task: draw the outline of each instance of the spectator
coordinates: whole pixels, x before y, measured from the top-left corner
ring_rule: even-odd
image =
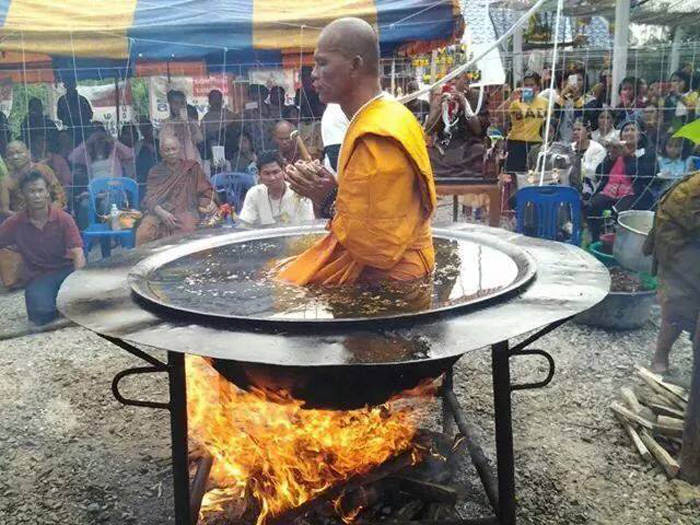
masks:
[[[688,157],[686,165],[686,171],[689,173],[700,170],[700,144],[696,144],[694,149]]]
[[[134,160],[133,149],[114,139],[98,124],[94,132],[70,154],[69,161],[74,165],[80,165],[85,167],[89,180],[101,178],[126,176],[129,171],[127,166],[132,164]]]
[[[284,107],[283,114],[283,120],[286,120],[293,124],[293,125],[298,126],[301,120],[301,114],[300,110],[297,106],[289,105]]]
[[[598,114],[597,119],[597,123],[598,127],[592,133],[591,138],[606,148],[607,148],[614,142],[618,141],[620,136],[620,131],[615,128],[614,118],[612,112],[609,110],[605,109]]]
[[[242,131],[246,132],[252,137],[254,149],[257,153],[275,150],[275,145],[272,141],[272,130],[276,121],[270,118],[269,107],[265,102],[269,92],[266,87],[260,85],[250,84],[248,91],[248,101],[245,105],[243,120]]]
[[[31,156],[34,163],[44,164],[50,168],[62,185],[67,194],[73,184],[71,171],[67,161],[60,155],[51,151],[48,147],[45,134],[41,133],[36,133],[31,143]]]
[[[0,110],[0,155],[4,155],[7,147],[10,142],[12,137],[12,133],[9,122],[6,115]]]
[[[282,120],[285,107],[285,100],[286,96],[284,88],[280,86],[273,86],[269,92],[269,102],[268,106],[269,110],[269,117],[277,121]]]
[[[224,107],[223,94],[218,90],[211,90],[208,96],[209,108],[207,112],[203,117],[201,122],[204,139],[204,157],[207,161],[212,159],[212,146],[225,146],[226,140],[226,131],[229,126],[233,126],[241,119],[228,109]]]
[[[558,121],[558,136],[560,141],[567,143],[571,143],[573,139],[573,129],[575,121],[583,116],[584,104],[584,94],[586,91],[586,77],[583,69],[575,69],[567,78],[559,96],[555,101],[556,117]]]
[[[692,337],[696,329],[700,307],[700,239],[698,235],[700,228],[700,173],[696,173],[678,184],[664,196],[659,204],[652,231],[647,238],[644,248],[645,254],[654,256],[654,266],[658,279],[658,297],[661,308],[661,320],[655,353],[651,367],[654,372],[667,373],[669,366],[669,354],[674,343],[685,329]]]
[[[645,79],[641,77],[637,79],[636,90],[636,103],[638,107],[644,107],[649,102],[648,91],[648,85]]]
[[[586,203],[596,191],[600,183],[600,178],[597,174],[598,167],[605,159],[607,155],[606,149],[599,143],[590,139],[591,131],[591,126],[590,121],[580,117],[574,124],[572,135],[573,139],[572,147],[580,159],[580,180],[583,199]]]
[[[72,133],[67,130],[62,130],[58,132],[57,141],[57,153],[61,156],[68,161],[68,158],[74,149],[73,144],[73,140]]]
[[[253,148],[253,142],[249,134],[245,132],[240,132],[236,138],[227,143],[227,148],[230,143],[232,150],[227,157],[231,164],[231,170],[234,172],[244,172],[253,174],[257,174],[256,159],[256,154]]]
[[[523,87],[514,91],[504,104],[509,104],[508,111],[511,123],[511,127],[507,142],[507,148],[508,156],[506,160],[506,172],[527,172],[527,158],[530,151],[533,147],[538,146],[542,143],[541,129],[547,114],[548,102],[545,98],[538,96],[540,85],[540,76],[531,72],[526,74],[523,80]]]
[[[695,118],[695,113],[698,100],[698,92],[691,90],[691,77],[686,72],[681,70],[674,73],[671,77],[671,85],[670,90],[664,102],[664,121],[671,130],[675,132],[681,127]]]
[[[297,140],[292,138],[292,134],[295,130],[294,126],[289,122],[282,120],[277,123],[273,130],[272,136],[277,148],[277,153],[280,163],[283,167],[290,164],[294,164],[301,159],[301,153],[299,149]]]
[[[67,128],[72,132],[73,138],[72,142],[74,146],[81,144],[86,138],[88,134],[87,132],[93,117],[93,111],[89,101],[78,93],[75,79],[66,79],[63,83],[66,89],[66,94],[60,97],[57,103],[57,115],[64,125]]]
[[[324,165],[334,173],[338,171],[338,162],[341,146],[345,136],[349,124],[349,120],[343,111],[339,104],[328,104],[323,114],[321,123],[322,139],[324,146]]]
[[[62,209],[66,207],[66,196],[62,186],[51,169],[43,163],[32,164],[30,153],[26,145],[19,140],[8,143],[6,155],[8,171],[8,175],[0,180],[0,217],[11,215],[25,210],[26,203],[19,184],[21,177],[31,171],[35,171],[41,173],[46,182],[52,204],[57,208]]]
[[[195,231],[203,215],[211,215],[217,210],[212,187],[198,162],[182,157],[181,146],[174,136],[160,138],[160,150],[163,161],[152,168],[148,176],[147,189],[143,204],[146,214],[136,232],[136,244],[139,245],[179,233],[191,232]]]
[[[663,113],[659,106],[654,104],[653,102],[647,102],[643,109],[643,122],[647,138],[648,147],[656,153],[662,151],[660,140],[663,135],[662,131],[663,127]]]
[[[609,70],[603,70],[600,74],[599,81],[592,89],[588,99],[586,101],[585,106],[585,110],[591,113],[588,117],[589,120],[594,123],[597,121],[598,111],[599,111],[609,106],[610,100],[610,93],[611,75]]]
[[[149,172],[160,160],[158,142],[154,137],[153,124],[148,120],[142,120],[139,125],[139,129],[141,134],[141,139],[136,143],[134,152],[135,156],[136,175],[136,179],[139,184],[140,189],[145,190],[145,186]],[[146,191],[140,191],[142,199]]]
[[[655,176],[656,158],[653,152],[645,149],[645,138],[639,123],[635,120],[627,120],[620,128],[621,141],[612,143],[607,157],[599,169],[599,173],[607,178],[599,190],[591,197],[587,212],[589,225],[594,242],[598,240],[601,228],[601,218],[604,210],[612,210],[618,212],[630,209],[650,209],[654,202],[654,195],[652,191]]]
[[[77,227],[71,216],[59,207],[52,204],[48,185],[42,173],[36,170],[31,170],[23,174],[18,185],[27,209],[10,218],[0,225],[0,247],[15,246],[24,261],[25,277],[28,281],[25,291],[25,301],[27,313],[30,322],[40,325],[48,323],[57,318],[56,298],[62,283],[71,272],[82,268],[85,264],[81,237]]]
[[[325,112],[326,105],[321,102],[316,91],[315,91],[311,77],[312,67],[304,66],[301,70],[301,87],[295,92],[294,105],[300,109],[301,118],[304,120],[319,120]]]
[[[258,174],[260,183],[252,188],[247,192],[243,206],[239,215],[240,219],[248,223],[260,226],[275,224],[296,224],[314,219],[313,205],[311,201],[293,192],[285,180],[284,171],[277,156],[273,153],[268,152],[261,155],[257,163]]]
[[[636,119],[641,120],[642,117],[636,92],[637,88],[637,79],[634,77],[626,77],[621,82],[618,89],[620,100],[615,112],[615,117],[616,123],[620,124],[630,119]]]
[[[132,150],[132,157],[131,161],[126,161],[122,162],[123,173],[125,177],[135,178],[136,167],[135,166],[135,147],[139,140],[139,133],[138,128],[133,124],[127,123],[122,126],[119,136],[119,142]]]
[[[186,97],[182,91],[170,90],[167,95],[167,98],[169,106],[170,116],[163,121],[160,132],[160,140],[167,138],[176,138],[181,147],[181,154],[184,159],[200,162],[201,158],[198,145],[203,142],[203,136],[196,119],[191,117],[188,112]]]
[[[679,179],[684,177],[687,172],[687,162],[683,155],[684,145],[684,139],[680,138],[673,138],[670,134],[665,136],[662,141],[661,148],[658,158],[658,176],[663,182],[659,184],[655,195],[657,199]]]
[[[433,97],[430,113],[425,127],[426,134],[434,135],[433,145],[428,150],[433,171],[435,177],[483,177],[483,162],[485,151],[484,140],[489,123],[488,110],[488,101],[483,102],[478,114],[473,113],[478,104],[478,93],[467,86],[465,81],[463,77],[455,84],[455,89]]]
[[[431,109],[430,103],[419,98],[415,98],[404,105],[413,113],[421,125],[425,124]],[[418,91],[419,91],[419,83],[415,80],[410,80],[406,85],[406,94],[409,95]]]
[[[50,149],[54,150],[56,146],[58,130],[56,124],[44,114],[43,104],[41,100],[37,98],[31,98],[28,103],[28,113],[21,125],[21,140],[32,149],[32,141],[33,137],[40,135],[44,144],[48,144]]]

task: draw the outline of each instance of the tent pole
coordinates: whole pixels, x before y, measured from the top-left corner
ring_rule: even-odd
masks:
[[[119,83],[119,78],[117,74],[115,77],[115,97],[116,119],[116,132],[118,138],[120,131],[120,118]]]
[[[619,98],[618,87],[627,74],[627,61],[629,41],[630,9],[630,0],[616,0],[615,25],[613,56],[612,79],[612,106],[615,107],[619,104]]]
[[[513,34],[513,84],[512,88],[514,89],[518,87],[523,77],[523,36],[524,30],[522,25],[517,28]]]
[[[395,55],[393,58],[392,56],[391,71],[391,92],[392,96],[396,96],[396,60]]]
[[[669,66],[669,70],[668,74],[669,76],[679,69],[680,59],[680,48],[682,44],[682,41],[686,33],[682,26],[677,26],[674,31],[674,38],[672,46],[671,57]]]

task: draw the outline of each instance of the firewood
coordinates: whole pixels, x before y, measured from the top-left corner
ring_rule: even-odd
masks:
[[[466,497],[465,491],[461,489],[404,476],[398,476],[392,479],[397,479],[400,490],[424,501],[431,502],[440,502],[455,505],[457,501]]]
[[[662,467],[670,479],[676,478],[681,467],[679,465],[670,455],[646,430],[642,430],[640,437],[646,446]]]
[[[405,505],[394,514],[386,523],[404,524],[410,521],[419,514],[425,505],[423,501],[417,500],[412,500]]]
[[[669,407],[662,404],[651,403],[650,409],[660,416],[666,416],[679,419],[685,419],[685,412],[680,410]]]
[[[687,403],[678,397],[669,392],[652,377],[643,374],[639,374],[640,378],[654,391],[659,398],[663,400],[663,404],[673,406],[685,410]]]
[[[682,438],[684,425],[684,421],[679,419],[663,416],[659,416],[657,425],[655,425],[654,432],[667,436],[672,437]]]
[[[629,423],[640,426],[649,430],[653,430],[654,426],[654,423],[632,412],[618,403],[612,403],[609,408],[614,411],[617,415],[625,420]]]
[[[200,458],[196,473],[190,489],[190,519],[191,523],[197,523],[200,509],[204,495],[205,495],[209,478],[213,464],[213,457],[205,451]]]
[[[642,406],[636,396],[632,389],[628,387],[620,387],[620,393],[623,400],[631,411],[638,414],[642,411]]]
[[[626,431],[630,437],[635,447],[639,453],[642,458],[646,461],[649,461],[653,458],[650,452],[644,444],[636,430],[628,423],[624,423],[623,425]]]
[[[293,522],[298,518],[323,505],[325,502],[335,500],[343,493],[349,491],[353,491],[364,485],[371,483],[392,475],[410,465],[412,465],[412,454],[409,450],[393,458],[378,466],[365,475],[359,475],[352,478],[347,482],[330,488],[320,494],[311,500],[305,502],[297,507],[288,510],[276,516],[271,517],[267,523],[271,525],[285,525]]]
[[[688,401],[688,392],[682,387],[664,381],[663,377],[657,374],[655,374],[649,370],[641,366],[637,366],[637,372],[642,378],[647,377],[678,398],[687,403]]]

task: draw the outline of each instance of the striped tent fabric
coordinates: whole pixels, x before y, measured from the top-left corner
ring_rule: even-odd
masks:
[[[243,64],[281,63],[284,56],[312,52],[322,28],[332,20],[345,16],[357,16],[373,24],[379,33],[382,55],[390,55],[405,46],[423,42],[442,46],[461,38],[463,26],[458,0],[92,0],[0,0],[0,70],[27,68],[27,64],[51,65],[53,71],[80,71],[82,77],[101,77],[104,70],[124,69],[133,74],[138,63],[161,62],[201,61],[218,70]]]

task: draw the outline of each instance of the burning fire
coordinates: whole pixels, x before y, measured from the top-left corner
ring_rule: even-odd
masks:
[[[271,517],[296,507],[356,475],[362,475],[400,453],[411,450],[416,462],[422,453],[412,441],[417,429],[417,414],[411,399],[434,394],[434,384],[422,386],[380,406],[351,411],[305,410],[302,402],[293,399],[286,392],[242,391],[224,379],[202,358],[187,356],[188,418],[191,439],[214,458],[209,485],[215,487],[204,496],[201,515],[214,511],[221,511],[227,503],[244,501],[248,493],[258,501],[261,508],[256,525],[262,525]]]

